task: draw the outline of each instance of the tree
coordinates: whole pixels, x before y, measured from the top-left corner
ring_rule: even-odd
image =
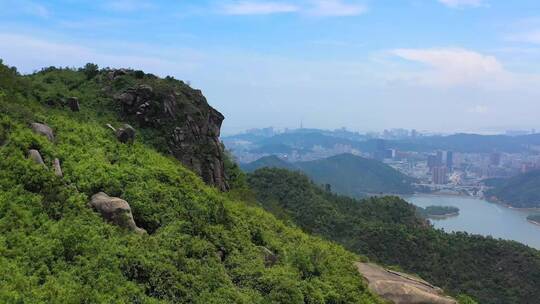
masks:
[[[88,63],[84,66],[83,71],[87,78],[89,80],[95,77],[99,72],[99,68],[97,64],[92,63]]]

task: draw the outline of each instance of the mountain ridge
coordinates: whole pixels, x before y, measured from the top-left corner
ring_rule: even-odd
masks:
[[[302,171],[319,184],[329,184],[337,193],[359,197],[374,194],[386,193],[403,194],[408,194],[413,193],[414,189],[411,184],[415,180],[386,165],[376,160],[369,159],[346,153],[312,161],[294,162],[288,162],[281,159],[274,155],[268,156],[247,164],[241,164],[241,167],[249,173],[263,167],[268,167],[283,168],[296,171]]]

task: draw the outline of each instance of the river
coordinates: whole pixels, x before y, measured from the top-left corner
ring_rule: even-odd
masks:
[[[443,219],[431,219],[431,221],[436,228],[441,228],[448,232],[453,231],[465,231],[469,233],[476,234],[517,241],[540,250],[540,226],[532,223],[528,222],[526,218],[531,212],[522,210],[512,209],[477,198],[457,196],[431,195],[414,195],[405,198],[408,202],[421,207],[426,207],[431,205],[438,206],[453,206],[460,209],[459,215]]]

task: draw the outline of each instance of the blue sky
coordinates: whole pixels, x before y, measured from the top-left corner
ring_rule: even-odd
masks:
[[[0,0],[0,59],[26,73],[47,66],[80,66],[87,62],[94,62],[101,66],[137,68],[164,76],[171,75],[190,82],[192,86],[203,90],[210,103],[225,114],[224,132],[230,133],[253,127],[297,127],[301,121],[308,127],[337,128],[342,126],[362,131],[401,127],[435,131],[467,131],[488,132],[520,128],[540,128],[540,3],[536,0],[326,0],[158,1],[135,0],[87,1],[63,0],[55,1]]]

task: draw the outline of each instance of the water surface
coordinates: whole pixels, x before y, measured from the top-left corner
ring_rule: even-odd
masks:
[[[531,213],[530,211],[518,210],[509,208],[480,199],[471,197],[428,195],[416,195],[404,198],[409,202],[420,207],[426,207],[431,205],[438,206],[453,206],[460,209],[459,215],[443,219],[429,219],[435,227],[443,229],[448,232],[455,231],[465,231],[469,233],[476,234],[517,241],[540,250],[540,226],[528,222],[526,218]]]

